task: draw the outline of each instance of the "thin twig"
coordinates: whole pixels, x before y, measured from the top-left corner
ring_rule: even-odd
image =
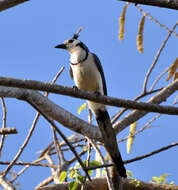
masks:
[[[88,170],[94,170],[98,169],[103,168],[114,166],[114,164],[112,163],[108,164],[104,164],[97,166],[93,166],[85,168]]]
[[[84,141],[84,138],[80,139],[78,137],[74,138],[74,137],[80,135],[78,134],[74,134],[70,136],[69,135],[68,139],[72,145],[80,142]],[[55,149],[51,146],[55,143],[53,142],[52,142],[42,151],[41,152],[41,153],[39,157],[39,158],[44,156],[44,155],[50,148],[51,151]],[[67,146],[68,145],[64,142],[66,141],[62,141],[59,145],[60,148]],[[66,150],[69,150],[67,147]],[[75,140],[72,142],[70,141]],[[75,145],[74,146],[75,148]]]
[[[162,24],[156,19],[148,13],[147,13],[144,11],[143,10],[139,5],[136,5],[136,6],[141,13],[146,16],[151,20],[152,20],[160,26],[162,27],[169,32],[172,33],[177,37],[178,37],[178,33],[177,35],[173,30],[171,30],[166,26]]]
[[[55,150],[56,148],[56,152],[58,164],[57,163],[58,167],[59,168],[61,164],[61,160],[59,154],[59,146],[57,137],[55,129],[51,126],[53,135]]]
[[[53,178],[53,180],[54,184],[58,184],[59,182],[59,175],[58,177],[59,168],[56,169],[52,168],[51,167],[51,171]],[[54,162],[48,153],[49,152],[47,152],[44,157],[49,163],[50,164],[54,165]]]
[[[161,152],[171,148],[178,145],[178,142],[174,143],[173,143],[167,146],[161,148],[157,150],[153,151],[149,153],[135,158],[128,160],[124,161],[124,164],[126,164],[140,160],[144,159],[145,158],[149,157],[155,154],[157,154]]]
[[[57,168],[57,166],[56,165],[46,164],[41,163],[37,163],[36,159],[34,162],[24,162],[18,161],[20,162],[15,162],[14,165],[19,166],[24,166],[28,165],[30,166],[34,166],[37,167],[35,166],[44,167],[48,167]],[[8,161],[0,161],[0,165],[8,165],[11,163]],[[40,160],[37,161],[39,162],[42,160],[38,161]]]
[[[20,148],[18,152],[15,156],[14,158],[3,173],[4,178],[5,177],[9,171],[13,166],[14,164],[18,159],[27,145],[30,139],[35,128],[33,124],[31,128],[32,129],[30,129],[28,134],[24,142]]]
[[[7,112],[5,102],[3,97],[1,97],[1,101],[3,113],[3,120],[2,127],[3,129],[6,128],[6,120]],[[0,145],[0,155],[1,157],[2,150],[4,143],[5,139],[5,135],[2,135]]]
[[[169,68],[168,66],[157,78],[153,83],[150,89],[148,90],[151,91],[152,91],[155,86],[158,82],[163,76],[164,75],[168,72]]]
[[[86,167],[88,167],[90,162],[91,154],[91,146],[90,139],[86,137],[87,142],[87,146],[88,152],[87,150],[88,153],[86,161]],[[88,114],[88,120],[89,124],[92,124],[92,113],[90,109],[88,109],[89,113]],[[85,176],[81,187],[81,190],[84,190],[84,186],[87,178],[86,174]]]
[[[161,91],[163,88],[159,88],[159,89],[152,90],[148,92],[142,92],[141,94],[136,97],[135,97],[133,101],[137,101],[142,98],[151,94]],[[122,113],[126,113],[124,112],[128,110],[128,108],[124,108],[121,110],[113,116],[112,120],[112,124],[114,124],[121,116],[122,115],[124,114]]]
[[[114,190],[114,187],[110,176],[109,171],[107,167],[105,167],[106,175],[106,177],[108,185],[109,190]],[[101,159],[103,165],[107,164],[105,162],[105,160],[101,152],[97,146],[95,144],[93,140],[90,140],[91,143],[96,152],[98,153]]]
[[[146,129],[150,127],[150,125],[154,120],[158,119],[161,115],[162,114],[159,114],[154,117],[143,126],[145,127],[143,127],[139,130],[136,132],[135,133],[133,136],[135,136],[142,132]],[[126,137],[119,140],[118,139],[118,143],[122,142],[126,140],[130,137],[130,135]]]
[[[144,82],[143,88],[143,92],[144,94],[147,90],[147,85],[149,77],[151,74],[151,73],[153,70],[159,58],[161,53],[165,46],[172,33],[172,30],[173,32],[178,24],[178,21],[172,28],[171,32],[169,32],[167,36],[163,42],[161,46],[157,52],[153,62],[151,66],[147,72]]]
[[[47,114],[45,114],[32,102],[27,100],[28,103],[35,109],[39,112],[40,112],[41,115],[52,125],[57,132],[63,139],[70,148],[71,150],[77,158],[77,159],[79,162],[82,168],[86,174],[89,180],[91,181],[91,179],[86,169],[85,168],[85,167],[82,161],[78,155],[76,151],[65,136],[59,129],[52,120],[48,118],[49,117],[45,115]]]
[[[13,166],[14,164],[18,159],[27,145],[32,135],[35,128],[37,122],[40,115],[37,113],[34,120],[30,130],[29,131],[29,132],[24,142],[20,148],[18,152],[14,158],[8,166],[3,173],[3,177],[5,177],[9,171]],[[54,80],[55,81],[59,75],[60,75],[64,68],[64,67],[61,69],[60,70],[56,76]],[[48,96],[48,93],[47,94]]]
[[[115,129],[117,134],[123,130],[131,124],[143,117],[149,112],[134,110],[113,126]],[[172,83],[167,86],[157,94],[151,97],[147,102],[153,104],[158,104],[164,101],[172,94],[178,90],[178,80],[174,81]]]

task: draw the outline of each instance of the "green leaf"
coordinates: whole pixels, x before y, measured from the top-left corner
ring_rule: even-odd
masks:
[[[88,174],[91,175],[92,175],[93,171],[92,170],[88,170]]]
[[[76,190],[78,186],[78,182],[77,181],[73,181],[69,183],[69,190]]]
[[[83,111],[87,106],[87,104],[86,103],[82,104],[82,105],[78,107],[78,112],[76,113],[80,114],[82,110]]]
[[[105,176],[106,174],[106,170],[104,168],[102,171],[102,176]]]
[[[158,181],[158,177],[154,176],[152,178],[156,183]]]
[[[75,170],[71,170],[68,176],[69,178],[73,179],[74,178]]]
[[[133,179],[133,175],[131,171],[129,170],[126,171],[128,177],[131,179]]]
[[[81,185],[84,181],[84,179],[85,177],[81,175],[80,174],[77,178],[77,183],[78,181]]]
[[[102,164],[98,161],[94,160],[92,160],[90,164],[90,167],[95,166],[100,166]]]
[[[81,169],[81,165],[77,162],[74,167],[75,170],[80,169]]]
[[[62,182],[66,179],[67,173],[66,171],[62,171],[60,174],[59,179],[60,182]]]
[[[171,181],[169,185],[174,185],[174,181]]]

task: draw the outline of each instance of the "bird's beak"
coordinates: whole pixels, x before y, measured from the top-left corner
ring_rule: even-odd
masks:
[[[64,44],[60,44],[56,46],[55,47],[55,48],[66,49],[67,49],[66,45]]]

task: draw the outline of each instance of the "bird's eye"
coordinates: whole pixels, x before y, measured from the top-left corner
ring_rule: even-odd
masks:
[[[71,43],[75,40],[72,39],[67,42],[70,43]]]

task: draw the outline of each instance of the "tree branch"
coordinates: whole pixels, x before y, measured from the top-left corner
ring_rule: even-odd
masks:
[[[124,163],[125,164],[126,164],[140,160],[144,159],[145,158],[149,157],[155,154],[157,154],[161,152],[169,149],[173,147],[178,146],[178,142],[174,143],[173,143],[167,146],[165,146],[161,148],[151,152],[147,154],[145,154],[141,156],[139,156],[135,158],[129,160],[125,160]]]
[[[118,122],[114,125],[117,134],[123,130],[128,126],[141,118],[145,116],[148,112],[136,110],[129,114],[120,121]],[[155,96],[151,97],[149,101],[147,101],[147,103],[156,104],[160,104],[162,102],[166,101],[167,98],[172,94],[178,90],[178,80],[175,81],[166,87],[157,94]]]
[[[110,97],[108,96],[98,95],[94,93],[83,90],[76,90],[72,88],[59,85],[51,85],[50,83],[46,83],[32,80],[24,80],[12,78],[4,77],[0,77],[0,86],[5,86],[23,88],[37,90],[49,92],[59,94],[85,99],[104,104],[112,106],[121,107],[125,107],[131,109],[136,109],[143,110],[149,112],[163,113],[164,114],[178,115],[178,108],[172,107],[173,106],[168,106],[152,105],[155,104],[160,104],[158,103],[154,103],[150,102],[150,104],[142,102],[138,102],[116,98]],[[171,89],[175,92],[178,88],[178,80],[177,80],[173,83],[175,88]],[[161,104],[161,102],[166,100],[166,97],[164,100],[160,101]]]
[[[45,114],[52,118],[71,130],[81,134],[95,140],[102,141],[101,134],[98,128],[99,127],[89,125],[89,124],[81,119],[80,119],[69,112],[58,106],[51,101],[46,97],[35,91],[16,88],[0,87],[0,96],[3,97],[11,97],[25,100],[26,98],[26,101],[30,100],[30,101],[35,103]],[[178,80],[172,83],[165,88],[159,93],[150,99],[150,103],[158,104],[164,101],[172,94],[178,89]],[[136,110],[131,113],[115,125],[116,129],[115,129],[117,133],[122,130],[135,121],[139,119],[148,113],[144,111],[140,111]],[[87,94],[91,97],[95,97],[96,100],[97,98],[96,96],[91,93],[89,93],[85,91],[80,91],[76,92],[72,89],[70,88],[66,88],[69,90],[68,93],[71,92],[74,94],[76,93],[81,94],[78,92],[81,92]],[[100,96],[100,99],[104,97],[104,100],[107,100],[110,104],[110,97],[108,100],[108,97]],[[61,88],[65,89],[64,87]]]
[[[149,5],[154,6],[166,8],[178,10],[178,0],[121,0],[121,1],[134,3],[137,4]]]
[[[160,185],[152,183],[145,183],[140,181],[140,185],[135,185],[135,183],[131,183],[130,180],[126,179],[124,179],[123,182],[123,190],[178,190],[178,186],[168,185]],[[94,178],[93,177],[92,182],[86,181],[85,188],[85,190],[108,190],[108,188],[106,178],[102,177],[104,178]],[[47,186],[36,189],[37,190],[68,190],[68,184],[70,183],[62,183],[60,184]],[[80,190],[81,186],[79,184],[77,190]]]
[[[17,132],[16,128],[3,128],[1,129],[0,130],[0,135],[14,134],[17,134]]]
[[[21,89],[17,88],[1,87],[0,88],[0,96],[21,99],[32,102],[40,108],[40,110],[52,119],[57,121],[66,127],[75,132],[79,133],[92,139],[95,139],[100,141],[102,140],[100,131],[99,131],[98,127],[94,126],[90,127],[92,126],[83,120],[81,119],[80,119],[64,109],[54,103],[46,97],[41,94],[38,92],[30,90]]]
[[[0,11],[2,11],[12,7],[20,4],[26,2],[30,0],[0,0]]]

